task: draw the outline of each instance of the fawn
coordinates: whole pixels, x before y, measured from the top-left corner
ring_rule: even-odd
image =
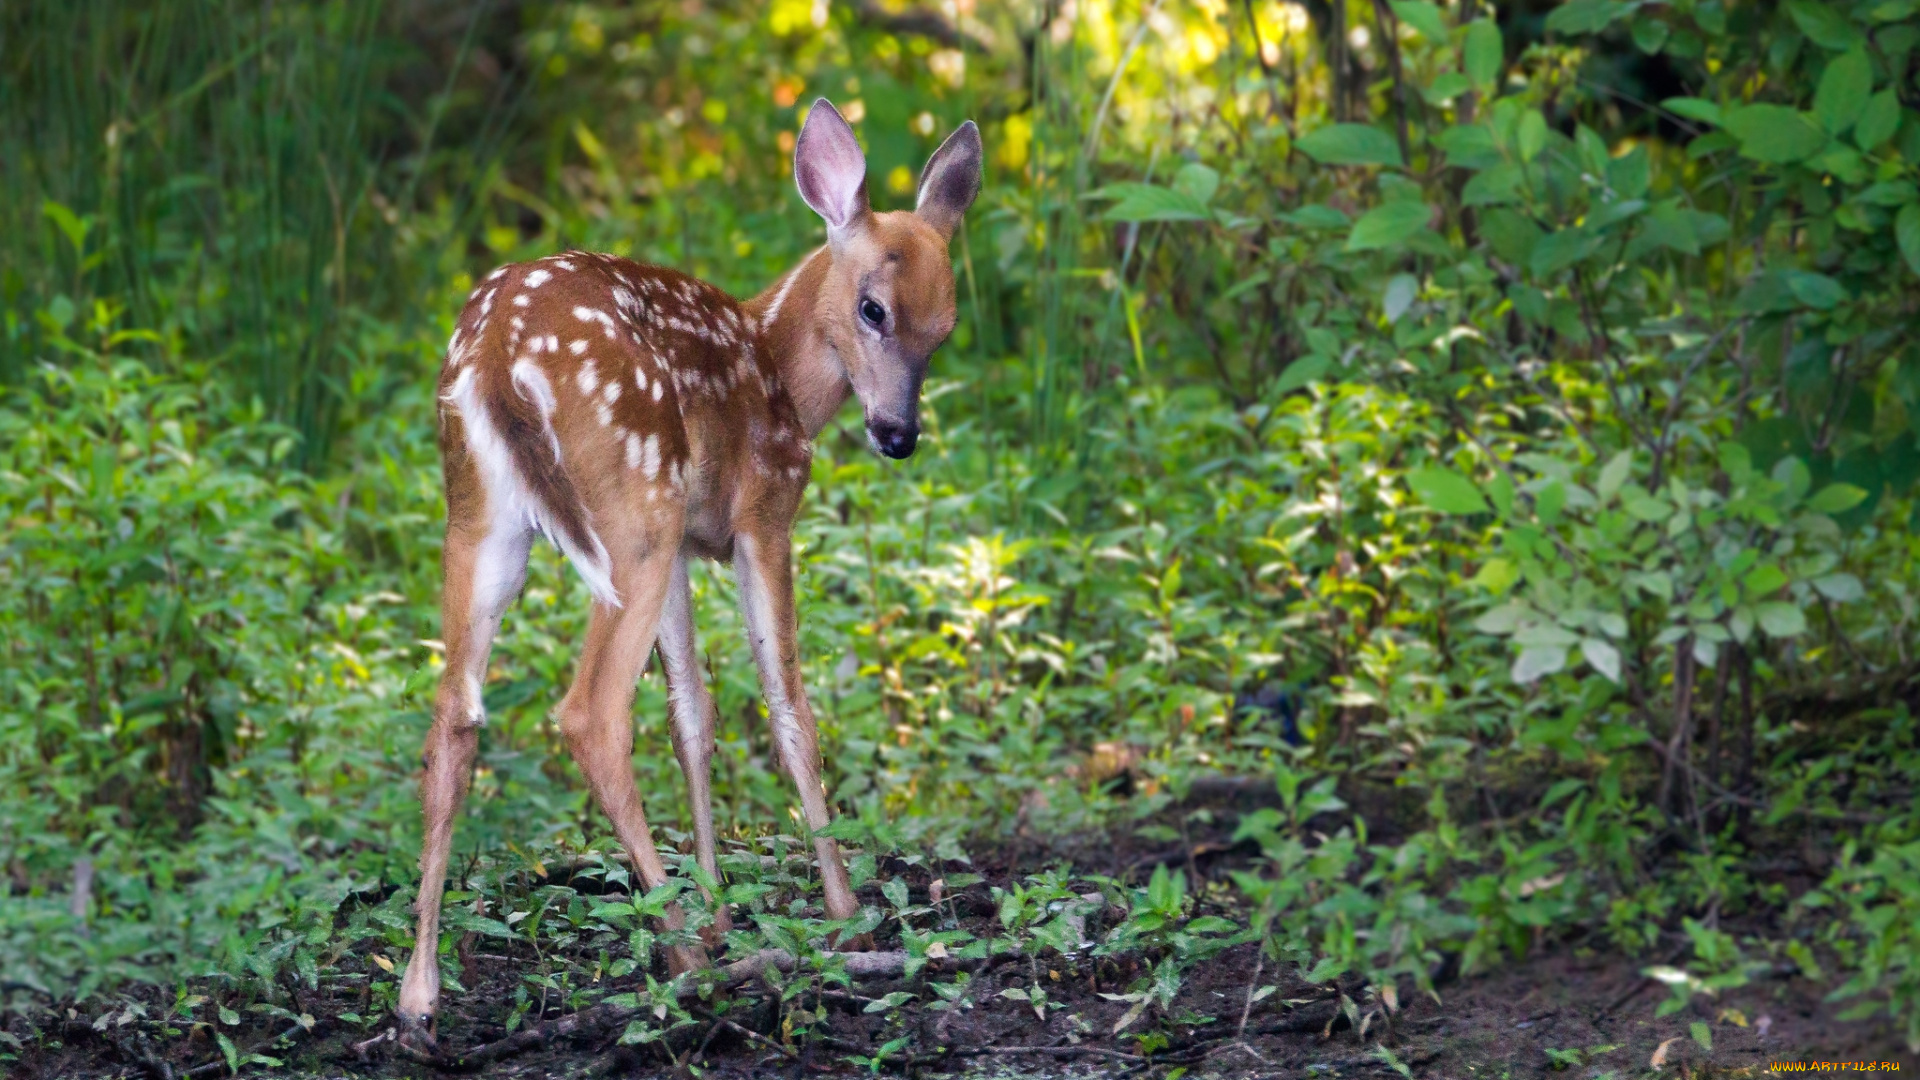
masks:
[[[666,883],[632,772],[632,703],[648,651],[658,648],[667,680],[674,744],[691,800],[697,863],[717,873],[709,780],[717,711],[698,667],[687,570],[688,558],[731,559],[780,759],[796,786],[808,827],[817,832],[830,824],[815,723],[802,686],[790,561],[792,523],[810,476],[811,442],[851,394],[861,401],[870,448],[890,458],[906,459],[917,446],[919,396],[930,355],[951,333],[957,313],[948,242],[980,188],[983,145],[971,120],[950,135],[926,163],[912,212],[874,213],[868,205],[865,156],[846,121],[824,97],[814,103],[796,143],[793,168],[801,198],[827,222],[827,241],[760,296],[742,302],[674,270],[577,251],[496,270],[472,293],[457,321],[440,377],[440,437],[447,507],[443,608],[445,663],[423,756],[424,837],[416,941],[397,1005],[410,1044],[427,1048],[438,995],[438,922],[455,816],[469,787],[490,647],[505,609],[520,591],[534,534],[554,542],[588,584],[594,603],[574,682],[554,714],[577,764],[647,888]],[[828,917],[846,919],[859,911],[836,843],[814,837]],[[704,949],[689,946],[669,953],[677,971],[705,964]],[[665,924],[685,926],[676,908]],[[729,927],[721,906],[715,929]]]

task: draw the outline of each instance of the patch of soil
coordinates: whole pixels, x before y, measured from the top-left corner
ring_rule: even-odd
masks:
[[[466,952],[465,991],[446,990],[437,1035],[446,1058],[424,1063],[400,1052],[383,1017],[370,1028],[340,1018],[365,1006],[358,997],[299,994],[289,1011],[313,1016],[313,1028],[251,1014],[228,1034],[243,1055],[254,1049],[283,1060],[283,1066],[248,1066],[257,1075],[345,1077],[550,1077],[691,1075],[737,1077],[868,1073],[874,1055],[891,1074],[1100,1075],[1164,1078],[1177,1068],[1208,1075],[1332,1078],[1358,1076],[1438,1078],[1564,1076],[1574,1080],[1664,1072],[1694,1077],[1760,1074],[1776,1061],[1917,1063],[1889,1021],[1840,1022],[1821,988],[1788,971],[1662,1019],[1653,1015],[1666,990],[1638,973],[1646,962],[1562,947],[1472,978],[1439,971],[1436,1001],[1407,982],[1393,988],[1393,1011],[1380,990],[1351,982],[1330,990],[1273,969],[1250,944],[1231,949],[1190,971],[1171,1010],[1151,1012],[1114,1034],[1130,1003],[1110,999],[1147,971],[1144,957],[1003,957],[973,967],[967,1007],[936,1011],[929,982],[955,979],[956,961],[937,961],[914,979],[874,979],[789,1002],[821,1016],[812,1037],[789,1037],[777,991],[758,979],[691,1004],[695,1022],[648,1046],[617,1045],[633,1010],[600,1005],[573,1012],[556,1000],[509,1035],[514,990],[535,959],[526,943],[492,941]],[[157,1021],[174,996],[156,988],[132,994],[148,1009],[144,1017],[126,1017],[123,1001],[104,1013],[9,1018],[6,1030],[22,1042],[7,1075],[25,1080],[146,1076],[161,1080],[228,1075],[223,1052],[204,1025],[188,1037],[164,1039]],[[984,938],[998,928],[987,890],[1064,859],[1083,871],[1140,879],[1159,863],[1185,867],[1198,879],[1217,878],[1247,857],[1230,843],[1229,812],[1169,847],[1125,838],[1028,839],[974,866],[989,879],[960,893],[951,908],[960,925]],[[933,873],[897,863],[886,874],[907,878],[917,900],[925,900]],[[916,997],[897,1009],[868,1014],[867,1005],[898,990]],[[601,984],[612,992],[646,989],[637,976]],[[1705,1023],[1712,1049],[1697,1044],[1690,1026]],[[1042,1008],[1004,993],[1045,993]],[[1249,992],[1267,984],[1278,990],[1249,1005]]]

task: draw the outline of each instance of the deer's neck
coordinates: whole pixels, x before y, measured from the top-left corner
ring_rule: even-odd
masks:
[[[799,265],[745,305],[760,326],[761,335],[809,437],[817,436],[852,393],[844,363],[825,330],[828,324],[815,309],[833,260],[824,246],[811,253]]]

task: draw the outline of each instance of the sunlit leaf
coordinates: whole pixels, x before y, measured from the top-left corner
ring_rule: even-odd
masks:
[[[1794,637],[1806,631],[1807,625],[1804,613],[1798,605],[1783,601],[1772,601],[1755,605],[1754,610],[1761,628],[1770,636],[1778,638]]]
[[[1512,666],[1511,675],[1514,681],[1524,684],[1532,682],[1565,669],[1569,652],[1564,646],[1552,645],[1540,645],[1524,648]]]
[[[1407,474],[1408,485],[1422,502],[1431,508],[1449,514],[1467,514],[1487,512],[1488,506],[1477,486],[1471,481],[1452,469],[1431,466],[1413,470]]]

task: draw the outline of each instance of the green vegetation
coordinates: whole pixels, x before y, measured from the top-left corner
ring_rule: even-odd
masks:
[[[957,240],[962,320],[929,380],[923,450],[899,466],[868,455],[854,421],[827,429],[799,533],[803,649],[857,882],[881,889],[864,923],[914,956],[1070,953],[1100,893],[1099,955],[1140,957],[1126,1029],[1150,1053],[1194,964],[1251,940],[1267,965],[1335,986],[1353,1022],[1430,983],[1445,956],[1484,970],[1563,942],[1641,957],[1676,1011],[1785,963],[1920,1046],[1920,540],[1920,12],[1911,0],[1561,4],[1545,13],[1409,0],[1357,3],[828,4],[116,3],[0,10],[0,186],[0,844],[4,1054],[44,1052],[55,1005],[171,1033],[210,1024],[234,1069],[274,1040],[235,1040],[241,1010],[297,1033],[303,992],[356,998],[344,1022],[382,1025],[410,944],[418,755],[436,671],[439,502],[432,379],[454,311],[491,264],[578,245],[681,266],[742,294],[761,288],[818,240],[785,164],[805,101],[832,96],[867,141],[876,204],[902,205],[925,153],[962,117],[980,119],[990,158],[986,189]],[[625,875],[551,724],[588,608],[584,589],[545,548],[497,646],[478,775],[459,834],[449,928],[525,943],[542,958],[515,998],[515,1021],[609,1001],[637,1011],[624,1038],[642,1044],[690,1019],[643,916],[665,896],[613,903],[564,883]],[[783,1041],[806,1040],[845,961],[831,958],[770,745],[727,574],[696,571],[697,620],[723,717],[715,778],[738,951],[776,945],[802,959],[779,983]],[[1274,798],[1236,826],[1260,857],[1226,882],[1085,879],[1059,868],[994,890],[999,931],[975,935],[888,870],[889,857],[945,871],[1014,837],[1129,828],[1177,840],[1190,786],[1218,772],[1274,780]],[[659,832],[682,823],[659,674],[642,681],[635,765]],[[1299,722],[1244,702],[1269,683],[1295,688]],[[973,1006],[964,974],[923,987],[933,1010]],[[1131,784],[1082,767],[1095,748],[1130,760]],[[1044,1018],[1051,999],[1038,971],[1019,999]],[[174,992],[167,1016],[140,1004],[140,985]],[[447,936],[449,993],[464,962]]]

